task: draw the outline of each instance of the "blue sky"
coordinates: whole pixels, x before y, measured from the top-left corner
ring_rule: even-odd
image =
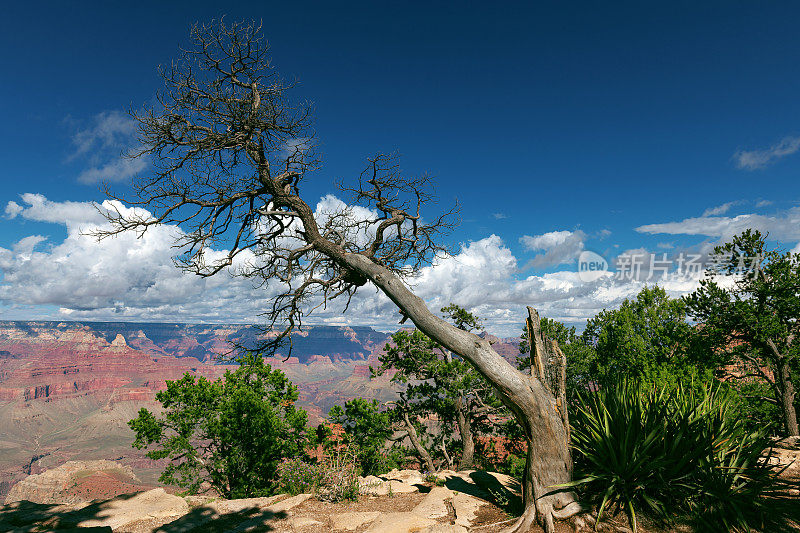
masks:
[[[123,193],[132,168],[119,163],[118,152],[132,142],[125,109],[149,102],[159,85],[156,66],[172,60],[191,23],[226,14],[229,19],[262,19],[275,66],[287,78],[299,80],[298,97],[313,102],[325,166],[305,188],[309,204],[336,192],[332,179],[357,175],[365,157],[377,151],[399,150],[405,171],[435,174],[441,198],[461,203],[463,221],[451,241],[462,252],[446,265],[425,273],[419,289],[433,306],[450,297],[479,311],[500,333],[515,331],[526,301],[541,307],[546,314],[580,325],[586,317],[636,291],[640,285],[608,282],[588,286],[568,277],[581,250],[596,251],[609,261],[628,250],[674,254],[704,250],[747,225],[769,230],[784,248],[793,249],[800,240],[800,152],[800,42],[796,30],[800,6],[792,2],[586,2],[508,3],[276,2],[238,3],[233,7],[201,2],[73,3],[28,2],[7,5],[1,25],[0,144],[0,214],[0,316],[11,318],[61,318],[198,321],[250,320],[265,301],[234,280],[209,287],[167,271],[168,247],[150,242],[148,265],[131,272],[118,266],[141,242],[94,248],[80,240],[78,228],[89,220],[88,203],[103,200],[97,179],[117,180],[112,188]],[[371,295],[346,321],[390,328],[389,310]],[[249,301],[242,309],[229,305],[234,293]],[[497,302],[482,292],[489,285],[505,299]],[[668,287],[677,295],[691,287],[684,283]],[[141,296],[160,287],[160,297]],[[334,314],[320,319],[340,323]]]

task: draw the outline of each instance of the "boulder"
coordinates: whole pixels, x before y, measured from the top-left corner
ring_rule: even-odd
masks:
[[[307,493],[290,497],[271,504],[257,506],[256,511],[250,516],[248,509],[256,509],[255,507],[244,507],[238,517],[236,513],[214,517],[222,522],[216,528],[227,533],[242,533],[256,531],[271,531],[276,530],[275,522],[291,516],[290,510],[308,500],[312,495]],[[282,528],[277,528],[277,531],[286,531]],[[270,497],[274,500],[279,497]],[[255,498],[251,500],[258,500],[261,498]],[[271,498],[263,498],[266,500]]]
[[[286,512],[295,507],[303,503],[312,497],[312,494],[308,493],[303,493],[280,501],[274,504],[265,507],[264,510],[274,513]]]
[[[478,511],[482,505],[487,503],[484,501],[464,493],[459,493],[454,495],[451,500],[456,516],[455,524],[466,528],[470,527],[471,523],[477,516]]]
[[[419,492],[419,488],[415,485],[411,485],[407,483],[395,480],[389,480],[388,483],[391,493],[396,494],[410,493],[414,493]]]
[[[225,514],[236,513],[255,508],[262,509],[287,496],[286,494],[277,495],[268,497],[249,498],[228,500],[219,500],[208,502],[205,506],[211,508],[218,514]]]
[[[364,478],[365,482],[360,482],[360,493],[364,495],[381,496],[388,495],[389,493],[394,494],[412,493],[420,491],[418,487],[401,481],[393,480],[384,481],[379,478],[374,478],[378,481],[372,481],[370,475],[368,478]]]
[[[130,467],[110,460],[91,460],[87,461],[69,461],[61,465],[38,474],[29,475],[13,486],[5,498],[5,504],[23,500],[42,504],[63,504],[83,502],[95,499],[114,497],[120,494],[135,492],[142,489],[141,483]],[[86,481],[93,481],[102,485],[106,494],[101,494],[99,489]]]
[[[422,475],[418,470],[409,470],[411,469],[401,470],[394,469],[380,477],[386,480],[396,480],[410,485],[421,484],[425,482],[425,481]]]

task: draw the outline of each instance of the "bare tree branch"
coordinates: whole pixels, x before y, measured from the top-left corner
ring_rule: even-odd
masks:
[[[299,196],[300,183],[317,169],[319,161],[311,125],[311,106],[292,104],[288,94],[294,85],[279,79],[267,57],[269,47],[260,35],[260,25],[218,22],[195,26],[191,33],[193,47],[183,50],[179,60],[159,70],[165,83],[154,107],[132,111],[142,148],[128,157],[150,157],[155,164],[152,174],[135,179],[133,197],[116,196],[105,186],[106,195],[135,209],[121,209],[119,202],[102,211],[112,226],[93,233],[101,239],[131,230],[142,234],[151,226],[173,223],[185,230],[176,245],[180,252],[175,262],[184,270],[207,277],[227,270],[253,279],[256,286],[270,285],[278,293],[264,314],[267,320],[260,351],[270,353],[291,344],[291,333],[302,326],[305,315],[339,297],[346,308],[358,289],[368,280],[328,252],[333,248],[340,254],[361,254],[399,276],[411,275],[445,249],[436,242],[453,227],[455,210],[450,210],[427,223],[422,217],[422,208],[433,201],[429,177],[408,177],[400,171],[397,155],[380,155],[370,158],[357,187],[341,189],[353,196],[351,204],[317,217]]]

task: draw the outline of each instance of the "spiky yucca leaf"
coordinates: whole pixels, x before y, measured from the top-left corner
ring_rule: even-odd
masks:
[[[770,442],[765,434],[748,432],[737,414],[732,396],[719,387],[678,387],[668,393],[645,388],[640,384],[622,383],[615,387],[580,396],[571,419],[576,481],[562,487],[583,489],[585,497],[598,506],[598,522],[608,510],[626,512],[633,529],[637,530],[638,514],[642,512],[668,523],[678,519],[693,521],[699,531],[751,531],[778,532],[795,530],[792,514],[798,513],[793,500],[787,499],[786,485],[780,481],[762,452]]]

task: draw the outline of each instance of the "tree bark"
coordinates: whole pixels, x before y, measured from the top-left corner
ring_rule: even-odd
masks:
[[[473,467],[474,463],[474,454],[475,446],[471,423],[470,416],[466,403],[461,397],[457,397],[455,406],[456,412],[456,421],[462,443],[462,450],[458,465],[458,470],[465,470]]]
[[[788,357],[779,348],[777,343],[771,339],[767,339],[766,344],[767,349],[772,353],[775,364],[776,375],[774,380],[781,407],[784,424],[788,436],[796,436],[800,435],[795,407],[794,408],[795,390],[791,378],[791,372]],[[794,340],[794,334],[790,334],[787,340],[787,346],[791,346]]]
[[[418,329],[444,347],[464,357],[492,384],[501,400],[514,414],[524,431],[528,442],[528,451],[524,484],[524,513],[508,531],[520,532],[529,530],[534,520],[538,520],[547,533],[555,532],[554,517],[564,518],[578,511],[573,492],[553,492],[554,487],[571,481],[572,464],[567,441],[567,429],[557,407],[558,400],[544,385],[538,377],[528,376],[517,370],[493,349],[487,340],[455,327],[431,312],[422,299],[413,293],[390,271],[363,255],[343,252],[330,242],[323,239],[317,245],[348,268],[369,279],[397,305],[404,315],[411,319]]]
[[[566,393],[566,357],[555,340],[544,338],[541,332],[541,322],[537,311],[528,305],[528,317],[526,322],[530,351],[531,366],[530,370],[531,375],[539,379],[556,399],[556,407],[562,418],[562,421],[567,432],[567,446],[570,441],[570,428],[568,416]]]
[[[780,381],[781,401],[782,412],[785,426],[788,436],[800,436],[800,434],[794,402],[796,393],[792,382],[789,365],[785,357],[779,361],[778,376]]]
[[[453,465],[453,462],[447,450],[444,440],[440,440],[440,448],[443,454],[447,468],[448,469],[452,469]]]

